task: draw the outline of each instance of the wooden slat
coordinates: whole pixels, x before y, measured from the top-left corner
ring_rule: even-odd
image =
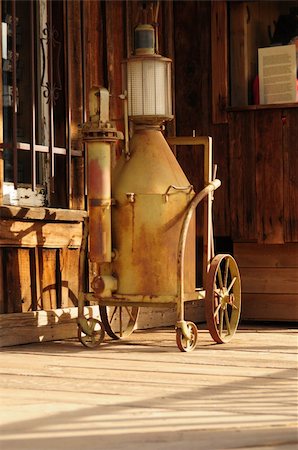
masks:
[[[5,311],[5,306],[4,285],[4,265],[3,256],[4,250],[0,248],[0,314],[3,314]]]
[[[40,274],[41,286],[41,309],[45,310],[49,310],[57,308],[57,295],[56,272],[56,250],[42,249],[42,261]]]
[[[277,244],[273,245],[267,244],[253,244],[245,243],[237,244],[234,244],[234,255],[240,268],[255,268],[260,267],[275,268],[273,267],[289,268],[298,267],[298,244]]]
[[[248,69],[247,46],[247,11],[245,2],[232,2],[230,13],[230,57],[231,65],[230,69],[231,79],[231,105],[235,106],[248,105]]]
[[[81,3],[84,10],[84,23],[82,27],[83,29],[85,45],[85,59],[84,66],[86,81],[86,96],[85,101],[87,109],[87,117],[89,117],[89,103],[88,98],[90,89],[94,86],[106,86],[106,76],[104,62],[104,43],[103,45],[104,37],[104,30],[103,25],[105,20],[102,9],[103,9],[104,2],[100,2],[89,0],[85,0]]]
[[[283,126],[283,139],[284,161],[284,224],[285,242],[298,242],[298,129],[297,125],[298,121],[298,112],[296,108],[292,110],[288,110],[284,112],[282,120]]]
[[[174,23],[173,4],[173,0],[167,0],[169,1],[159,3],[161,10],[160,15],[162,12],[162,28],[163,46],[164,50],[161,54],[171,59],[173,63],[172,64],[174,67],[175,63],[175,53],[174,30]],[[172,68],[172,101],[173,113],[174,117],[173,120],[166,123],[166,131],[168,136],[176,136],[176,128],[175,105],[175,72]],[[175,154],[175,148],[174,151]]]
[[[284,242],[283,223],[283,160],[282,137],[282,125],[281,114],[279,110],[268,110],[264,111],[255,111],[255,118],[256,144],[256,181],[257,203],[257,219],[258,243],[271,243],[276,244]]]
[[[4,149],[0,148],[0,205],[2,205],[3,201],[3,191],[4,171],[3,150]],[[0,86],[0,142],[3,142],[3,84],[1,79]],[[1,45],[0,46],[0,68],[2,74],[2,60],[3,62],[2,55],[2,35],[1,33],[0,41]],[[0,2],[0,14],[2,18],[2,2]]]
[[[227,36],[227,1],[213,1],[211,4],[211,47],[212,81],[212,119],[214,124],[227,122],[227,117],[226,108],[228,105],[228,60],[227,53],[228,49]]]
[[[173,2],[174,13],[175,51],[175,76],[177,89],[175,93],[176,99],[176,113],[177,135],[191,135],[194,129],[197,135],[213,135],[210,130],[209,116],[210,110],[211,86],[210,68],[211,64],[210,19],[211,2],[200,2],[191,1],[187,2]]]
[[[293,322],[298,321],[298,296],[297,292],[293,294],[252,294],[244,293],[242,297],[242,311],[241,316],[242,320],[253,320],[276,321],[289,321]]]
[[[226,124],[215,125],[211,133],[213,141],[213,166],[217,164],[217,176],[221,181],[221,187],[214,193],[213,212],[213,223],[215,236],[230,236],[231,234],[230,228],[231,224],[231,208],[229,189],[229,156],[228,133],[228,128]]]
[[[80,247],[81,239],[82,225],[79,223],[56,223],[34,222],[27,221],[23,222],[19,221],[4,220],[0,220],[0,246],[4,246],[8,247],[13,246],[33,247],[38,246],[50,248],[59,248],[61,247],[76,248]]]
[[[32,299],[31,288],[30,265],[30,249],[18,249],[18,266],[20,285],[20,290],[22,307],[22,311],[25,312],[32,310]]]
[[[61,283],[62,295],[61,294],[62,305],[61,303],[62,308],[67,307],[78,306],[78,294],[79,272],[79,249],[77,250],[61,249],[59,252],[60,263],[61,277]]]
[[[6,249],[4,258],[5,264],[5,277],[4,281],[5,291],[5,313],[17,313],[22,312],[22,303],[21,284],[19,268],[19,249],[12,248],[10,249]]]
[[[74,338],[77,336],[77,308],[66,308],[64,309],[57,309],[54,311],[42,311],[30,312],[19,314],[4,314],[0,315],[0,347],[17,345],[21,344],[54,340]],[[93,317],[99,317],[98,305],[93,307],[85,307],[84,313],[88,316]]]
[[[105,3],[106,7],[106,26],[107,66],[108,86],[111,97],[110,98],[110,118],[113,122],[118,130],[124,132],[123,109],[123,102],[119,97],[123,90],[122,85],[121,64],[125,56],[124,50],[125,34],[123,16],[124,18],[124,2],[111,0]],[[116,143],[116,151],[117,155],[121,155],[120,143]]]
[[[229,129],[230,175],[229,179],[230,205],[229,213],[231,218],[231,235],[234,240],[257,240],[256,217],[256,184],[255,180],[256,174],[255,147],[255,133],[254,129],[255,123],[254,112],[248,111],[243,112],[229,113]]]
[[[269,293],[292,294],[297,294],[298,290],[298,285],[297,268],[246,268],[240,271],[242,286],[242,291],[245,293],[256,293],[265,294]]]

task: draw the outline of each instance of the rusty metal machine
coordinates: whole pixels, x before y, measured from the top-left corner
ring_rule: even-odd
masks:
[[[240,275],[234,258],[227,254],[214,255],[212,223],[212,210],[213,192],[222,184],[213,175],[212,152],[212,141],[210,137],[179,137],[166,140],[162,132],[163,122],[172,119],[171,92],[171,60],[162,57],[157,53],[155,41],[156,31],[151,24],[141,24],[135,30],[135,54],[123,63],[124,84],[125,143],[123,152],[112,171],[112,144],[123,137],[109,121],[109,93],[105,88],[93,89],[90,94],[90,120],[82,126],[83,138],[87,145],[88,217],[85,223],[80,258],[80,272],[84,271],[86,259],[92,264],[91,290],[80,288],[78,315],[78,333],[80,341],[87,347],[95,347],[103,341],[105,332],[114,339],[124,338],[131,334],[136,324],[140,307],[152,306],[167,307],[175,306],[177,311],[176,342],[181,351],[192,351],[197,344],[198,331],[195,323],[185,320],[185,302],[205,300],[206,321],[211,335],[216,342],[221,343],[229,341],[235,333],[239,322],[241,298]],[[169,145],[198,145],[204,147],[204,188],[196,194],[178,163]],[[197,206],[204,202],[203,271],[203,287],[196,288],[195,213]],[[84,316],[84,307],[88,301],[99,305],[101,320]]]

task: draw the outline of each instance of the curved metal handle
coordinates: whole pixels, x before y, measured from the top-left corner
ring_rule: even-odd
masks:
[[[165,194],[164,194],[166,203],[168,201],[169,193],[172,189],[176,191],[180,191],[181,192],[186,190],[188,195],[193,189],[193,185],[189,185],[185,187],[176,186],[174,185],[170,185],[167,189]]]

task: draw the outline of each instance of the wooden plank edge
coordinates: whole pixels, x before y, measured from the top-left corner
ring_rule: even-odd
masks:
[[[52,222],[60,221],[73,222],[82,222],[84,218],[88,216],[87,212],[83,210],[72,210],[48,208],[24,207],[11,206],[7,205],[0,205],[0,219],[27,220],[40,220]]]

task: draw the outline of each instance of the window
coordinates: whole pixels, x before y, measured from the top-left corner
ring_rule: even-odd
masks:
[[[4,203],[21,205],[36,206],[69,207],[71,153],[68,58],[69,54],[68,1],[28,0],[2,0],[2,72],[3,94],[3,143],[4,165]]]
[[[293,1],[283,0],[285,1],[242,1],[228,2],[229,14],[230,40],[230,82],[231,100],[230,102],[232,107],[241,107],[255,104],[255,89],[256,79],[258,72],[258,49],[264,47],[268,47],[272,45],[282,45],[289,42],[295,35],[295,24],[293,32],[293,21],[284,20],[292,16],[297,28],[297,18],[298,4],[297,0]]]

